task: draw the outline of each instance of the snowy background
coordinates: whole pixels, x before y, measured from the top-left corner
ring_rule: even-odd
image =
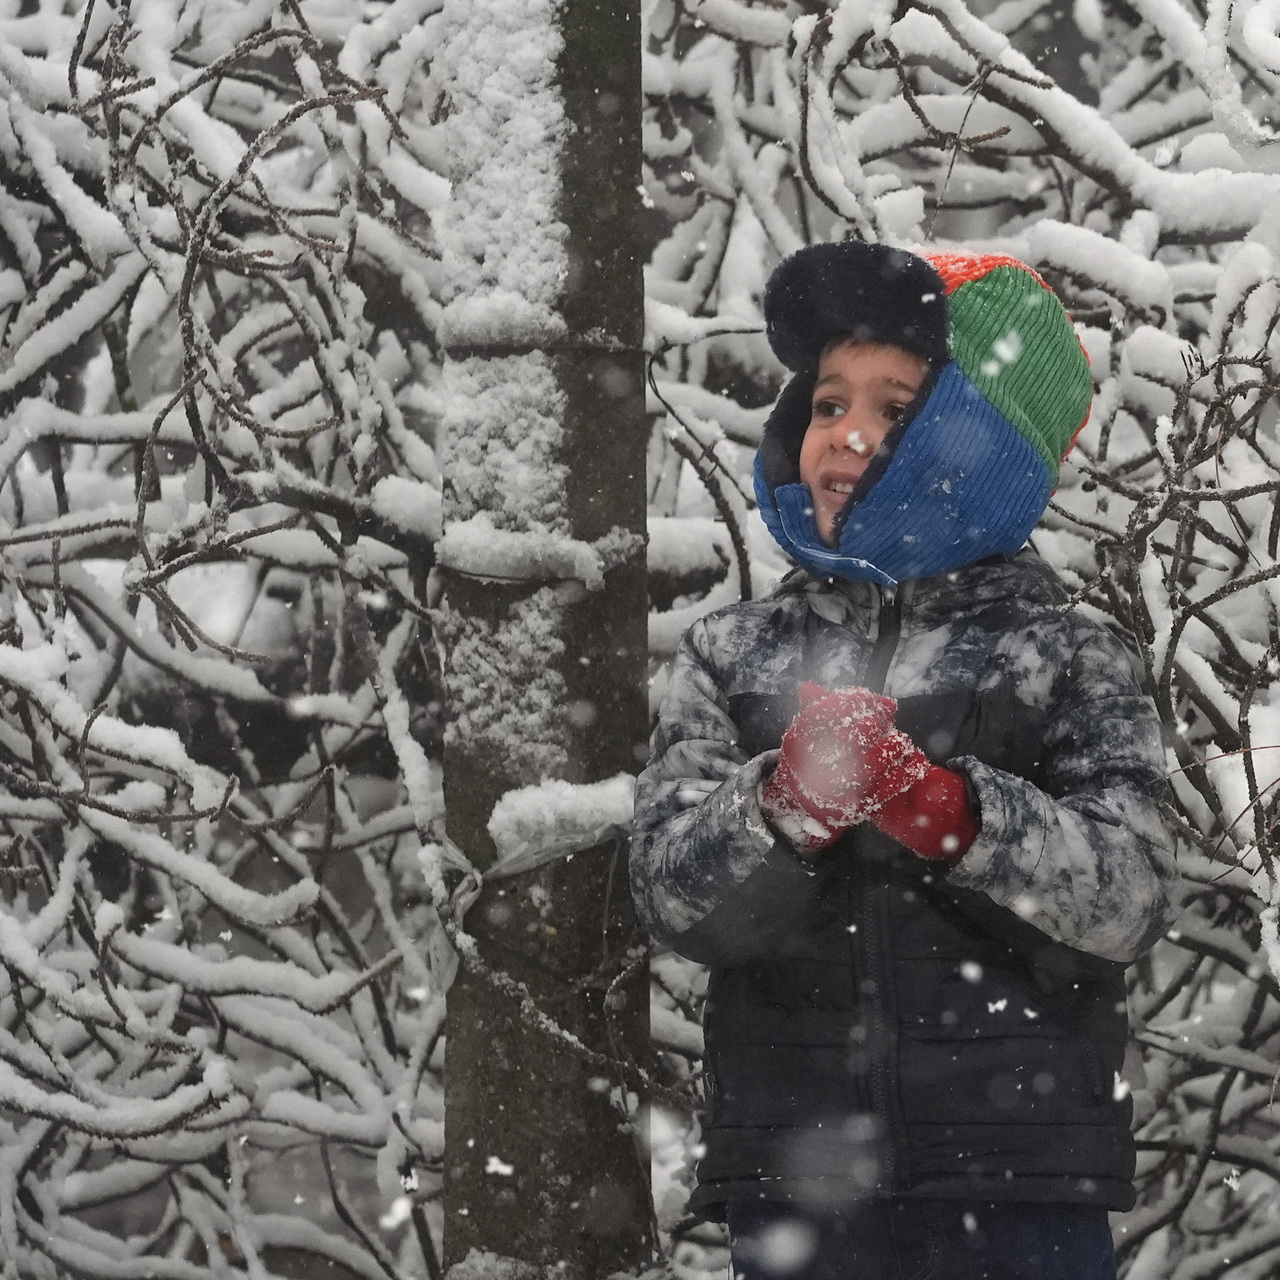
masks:
[[[554,6],[510,0],[0,0],[0,1267],[10,1276],[427,1276],[439,1265],[443,998],[455,964],[440,918],[445,697],[432,565],[532,565],[591,581],[626,547],[575,542],[545,517],[557,399],[531,356],[514,376],[477,387],[445,342],[543,339],[556,332]],[[783,374],[760,334],[760,294],[772,265],[805,242],[842,236],[1010,252],[1038,268],[1071,310],[1098,383],[1093,413],[1035,541],[1085,608],[1126,637],[1164,720],[1189,894],[1185,920],[1130,976],[1134,1042],[1120,1090],[1133,1090],[1139,1125],[1139,1207],[1113,1224],[1128,1280],[1269,1277],[1280,1263],[1280,1130],[1272,1104],[1280,1045],[1280,944],[1273,863],[1280,810],[1280,448],[1276,371],[1280,244],[1280,5],[1271,0],[930,3],[645,0],[643,18],[647,344],[651,353],[648,547],[653,700],[680,633],[704,610],[767,590],[785,569],[750,501],[752,453]],[[655,955],[653,1026],[669,1090],[651,1119],[658,1223],[680,1280],[723,1273],[716,1232],[683,1220],[693,1152],[703,974],[677,956]],[[496,811],[491,834],[512,860],[597,839],[627,812],[626,779],[591,793],[547,789]],[[543,400],[546,431],[524,442],[501,435],[511,386]],[[502,246],[511,278],[475,276],[475,238]],[[449,733],[483,732],[484,714],[454,702]],[[520,715],[553,714],[555,689],[534,684]]]

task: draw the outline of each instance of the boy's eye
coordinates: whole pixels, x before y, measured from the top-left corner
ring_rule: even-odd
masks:
[[[845,409],[842,403],[834,400],[824,399],[814,403],[812,412],[814,420],[829,417],[837,418],[843,415]]]

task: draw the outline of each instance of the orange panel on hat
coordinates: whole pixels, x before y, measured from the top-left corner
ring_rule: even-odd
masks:
[[[1007,255],[998,254],[976,255],[963,253],[927,252],[920,255],[930,262],[941,277],[948,295],[961,285],[980,278],[997,267],[1008,266],[1016,267],[1026,271],[1033,276],[1047,289],[1048,285],[1038,274],[1024,263]]]

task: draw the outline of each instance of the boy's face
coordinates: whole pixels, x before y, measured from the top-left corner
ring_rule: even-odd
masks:
[[[830,347],[821,357],[813,395],[811,419],[799,453],[800,478],[812,494],[817,530],[824,542],[831,542],[838,514],[904,408],[915,396],[927,374],[926,360],[895,345],[847,342]]]

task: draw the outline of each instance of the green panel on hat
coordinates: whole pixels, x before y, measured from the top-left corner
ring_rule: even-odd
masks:
[[[1061,459],[1087,416],[1093,387],[1090,369],[1071,323],[1058,299],[1027,271],[1003,265],[958,287],[949,295],[951,352],[962,370],[989,401],[1020,431],[1043,459],[1055,484]]]

